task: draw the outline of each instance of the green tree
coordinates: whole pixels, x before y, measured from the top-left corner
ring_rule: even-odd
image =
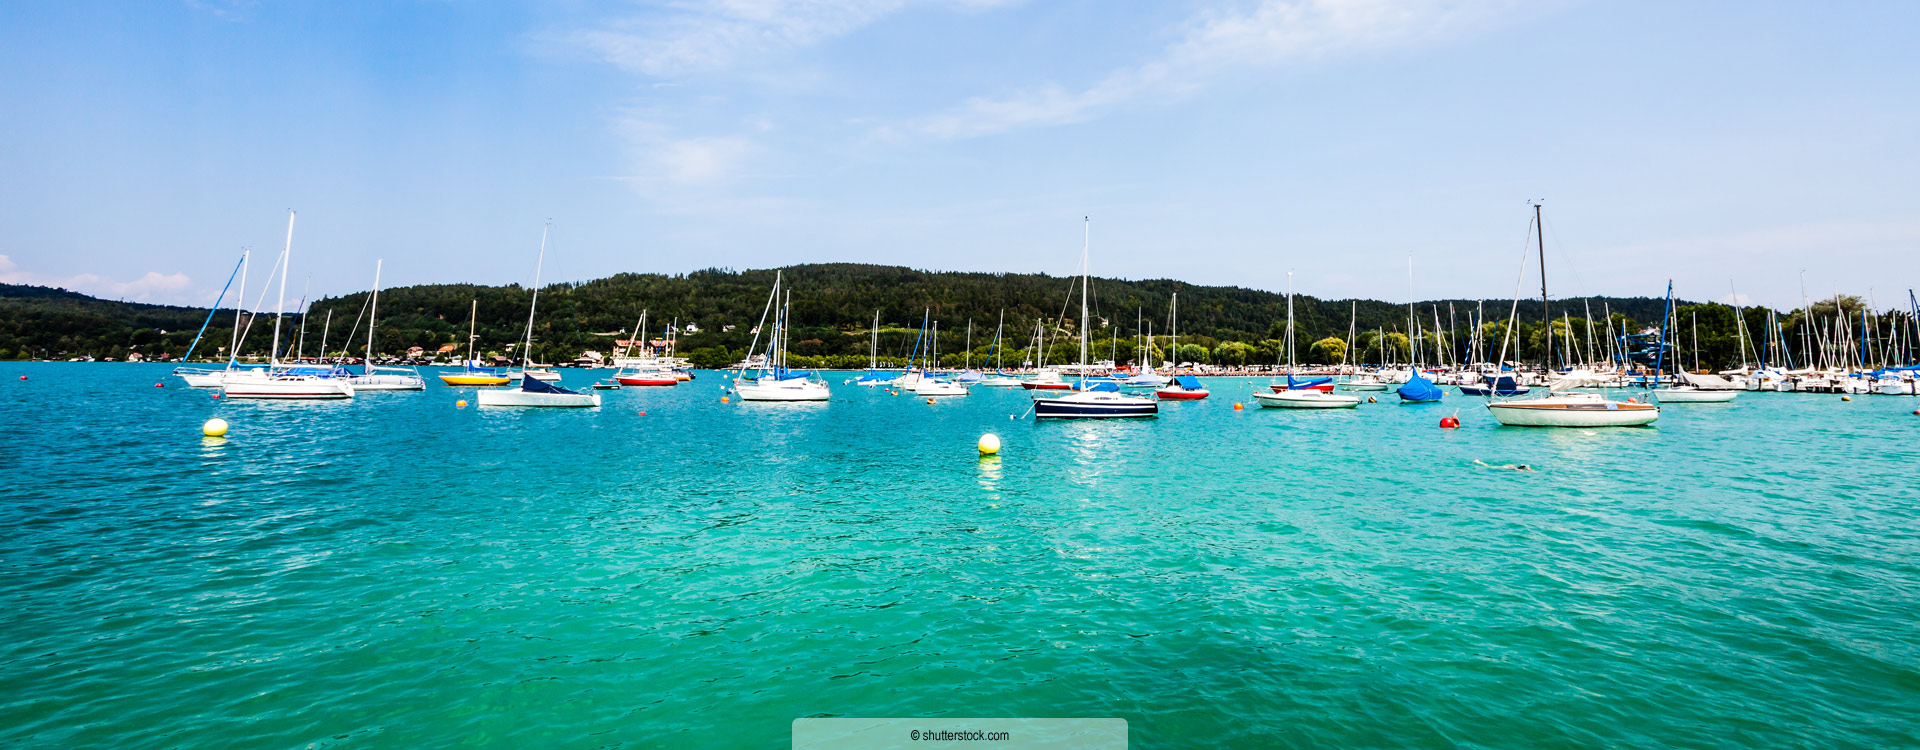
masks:
[[[1339,364],[1343,359],[1347,349],[1347,343],[1341,338],[1329,336],[1313,342],[1309,350],[1309,358],[1317,363],[1328,364]]]
[[[1210,362],[1209,357],[1210,353],[1207,348],[1196,344],[1182,344],[1179,348],[1179,358],[1182,363],[1189,362],[1198,364]]]

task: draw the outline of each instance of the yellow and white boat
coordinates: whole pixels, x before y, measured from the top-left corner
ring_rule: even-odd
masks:
[[[468,346],[468,358],[463,361],[464,369],[457,373],[441,373],[437,376],[448,386],[499,386],[506,385],[511,381],[510,377],[490,368],[479,367],[475,358],[475,344],[477,337],[475,326],[477,318],[477,300],[474,300],[470,312],[470,332]]]

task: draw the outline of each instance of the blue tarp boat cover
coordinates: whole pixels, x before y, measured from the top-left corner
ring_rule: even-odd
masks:
[[[565,395],[580,395],[577,391],[570,390],[529,376],[523,378],[522,387],[523,392],[560,394]]]
[[[887,382],[897,379],[902,373],[895,371],[868,370],[867,373],[859,377],[856,382]]]
[[[1434,384],[1416,372],[1397,392],[1404,400],[1420,402],[1425,401],[1437,401],[1441,399],[1444,392]]]
[[[1080,381],[1076,390],[1084,391],[1115,392],[1119,391],[1119,387],[1117,383],[1109,379],[1084,379]]]
[[[1308,379],[1297,379],[1289,373],[1288,377],[1288,390],[1311,388],[1329,383],[1333,380],[1329,377]]]
[[[1199,390],[1204,389],[1195,376],[1177,376],[1173,379],[1181,388],[1189,390]]]

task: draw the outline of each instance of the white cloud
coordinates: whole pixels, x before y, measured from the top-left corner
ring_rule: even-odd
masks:
[[[132,281],[119,281],[97,274],[85,273],[63,278],[48,277],[23,270],[7,255],[0,255],[0,283],[25,284],[62,288],[102,298],[159,304],[206,305],[205,295],[193,289],[191,278],[182,273],[164,274],[152,270]]]
[[[743,62],[802,48],[850,33],[910,6],[988,7],[1003,4],[1003,0],[720,0],[706,3],[670,3],[660,12],[608,21],[600,28],[578,30],[562,36],[565,42],[578,46],[631,73],[657,79],[726,69]]]
[[[1085,122],[1139,101],[1176,99],[1205,87],[1211,80],[1230,70],[1273,67],[1420,45],[1474,31],[1497,23],[1522,4],[1512,0],[1263,0],[1251,7],[1204,12],[1192,21],[1184,37],[1147,62],[1114,71],[1090,87],[1075,91],[1051,84],[1008,96],[972,98],[947,112],[914,122],[904,130],[939,138],[971,138],[1022,129]]]

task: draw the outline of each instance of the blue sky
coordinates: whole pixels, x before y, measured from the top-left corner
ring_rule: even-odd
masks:
[[[1078,260],[1082,216],[1091,216],[1095,273],[1282,290],[1291,267],[1300,293],[1405,300],[1411,254],[1415,296],[1511,297],[1532,199],[1546,199],[1548,261],[1555,294],[1659,295],[1670,277],[1681,297],[1727,299],[1730,279],[1753,302],[1797,306],[1803,268],[1809,295],[1872,292],[1884,308],[1920,282],[1920,3],[1235,0],[1141,3],[968,0],[734,0],[714,3],[164,2],[8,2],[0,15],[0,281],[53,284],[114,298],[206,305],[245,245],[269,257],[282,246],[287,208],[298,209],[292,289],[310,282],[315,296],[365,289],[380,257],[386,284],[529,281],[543,220],[555,222],[545,280],[833,261],[888,263],[932,269],[1072,273]]]

